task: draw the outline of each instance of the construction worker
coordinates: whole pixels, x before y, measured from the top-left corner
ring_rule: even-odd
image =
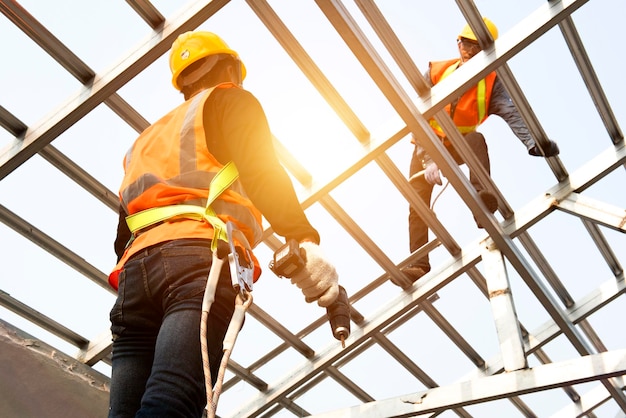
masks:
[[[203,30],[181,34],[171,46],[170,61],[173,86],[183,94],[185,101],[141,133],[124,159],[125,175],[120,188],[120,218],[115,246],[119,262],[108,280],[119,292],[110,314],[113,343],[109,417],[201,417],[207,403],[200,340],[201,304],[212,261],[212,244],[220,241],[220,229],[207,218],[179,215],[163,219],[132,231],[127,222],[135,214],[162,213],[191,205],[205,211],[211,182],[228,163],[234,163],[239,179],[219,195],[210,206],[220,220],[233,222],[253,248],[261,239],[263,214],[276,233],[288,239],[295,239],[306,252],[306,266],[290,280],[301,289],[307,301],[326,307],[336,299],[339,291],[336,271],[318,246],[320,237],[303,212],[289,178],[276,157],[266,116],[258,100],[241,86],[247,71],[239,56],[217,35]],[[235,306],[236,292],[226,263],[221,273],[208,319],[207,333],[211,378],[214,385],[222,356],[222,343]],[[260,273],[257,260],[252,257],[255,282]]]
[[[499,78],[493,71],[446,107],[447,112],[486,172],[490,174],[490,164],[487,144],[483,135],[475,130],[492,114],[500,116],[525,146],[531,156],[541,156],[542,154]],[[440,171],[436,164],[414,137],[415,148],[410,165],[410,177],[412,186],[426,204],[430,205],[434,184],[442,185]],[[458,36],[457,42],[460,57],[446,61],[430,62],[425,77],[433,86],[481,51],[478,41],[469,25],[465,25]],[[410,207],[409,216],[409,249],[413,253],[428,242],[428,227],[414,208]],[[497,199],[493,194],[485,190],[475,174],[470,169],[470,182],[489,211],[495,213],[498,207]],[[429,257],[427,255],[402,270],[412,283],[430,271]],[[459,165],[464,163],[435,120],[431,118],[430,125],[436,134]],[[548,146],[543,155],[548,158],[559,154],[558,144],[548,139]],[[482,18],[494,41],[498,38],[498,29],[490,19]]]

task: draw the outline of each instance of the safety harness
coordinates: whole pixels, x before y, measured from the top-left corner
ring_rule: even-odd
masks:
[[[221,168],[211,182],[206,207],[185,204],[150,208],[127,217],[126,221],[133,236],[145,229],[163,222],[179,219],[188,219],[207,222],[212,225],[214,232],[213,239],[211,243],[212,261],[203,298],[200,334],[201,349],[207,401],[207,416],[211,418],[215,416],[226,368],[239,331],[242,327],[245,313],[253,301],[251,293],[254,271],[250,246],[244,234],[236,228],[233,222],[224,222],[210,205],[238,179],[238,172],[234,163],[230,162]],[[223,342],[223,355],[218,372],[215,388],[213,388],[210,369],[207,340],[208,317],[212,303],[215,299],[215,293],[226,255],[229,262],[233,287],[237,290],[234,313],[232,317]],[[246,256],[242,260],[235,246],[235,242],[242,246]]]
[[[151,226],[178,218],[183,218],[201,221],[205,221],[212,225],[214,231],[214,235],[211,246],[212,251],[216,249],[218,240],[222,240],[228,242],[226,231],[226,226],[223,220],[218,217],[211,205],[217,198],[237,180],[238,176],[238,172],[234,163],[230,162],[221,168],[211,182],[206,207],[194,205],[173,205],[150,208],[128,216],[126,220],[130,230],[133,235],[142,230]]]

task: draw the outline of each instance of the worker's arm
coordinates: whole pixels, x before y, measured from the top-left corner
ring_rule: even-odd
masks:
[[[215,157],[221,162],[233,161],[238,168],[240,181],[250,199],[268,221],[276,233],[288,239],[292,238],[298,241],[308,240],[319,244],[319,234],[310,224],[301,207],[290,179],[276,156],[267,119],[260,102],[250,93],[240,88],[217,89],[208,100],[205,110],[205,123],[207,135],[207,145]]]
[[[289,240],[293,239],[300,242],[298,251],[304,250],[306,254],[305,263],[300,273],[291,277],[293,284],[300,288],[308,303],[315,301],[321,306],[328,307],[336,300],[339,294],[338,279],[335,269],[319,248],[319,234],[311,225],[301,207],[290,179],[276,157],[269,127],[265,114],[258,100],[251,94],[243,90],[230,88],[216,91],[214,101],[208,100],[205,116],[205,126],[222,126],[221,133],[214,130],[207,132],[207,146],[220,162],[233,161],[238,168],[240,181],[250,199],[270,223],[276,233]],[[218,118],[211,122],[212,117]]]

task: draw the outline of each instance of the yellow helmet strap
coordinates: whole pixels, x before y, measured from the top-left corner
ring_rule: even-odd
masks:
[[[194,84],[211,71],[215,66],[220,59],[220,55],[214,55],[203,58],[199,64],[196,68],[189,68],[182,72],[179,76],[179,84],[181,88],[187,86]]]

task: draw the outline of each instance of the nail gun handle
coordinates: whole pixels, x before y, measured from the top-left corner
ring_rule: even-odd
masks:
[[[269,263],[269,267],[277,276],[282,277],[290,278],[304,268],[305,264],[301,249],[299,247],[299,243],[294,239],[290,239],[274,253],[273,260]]]

